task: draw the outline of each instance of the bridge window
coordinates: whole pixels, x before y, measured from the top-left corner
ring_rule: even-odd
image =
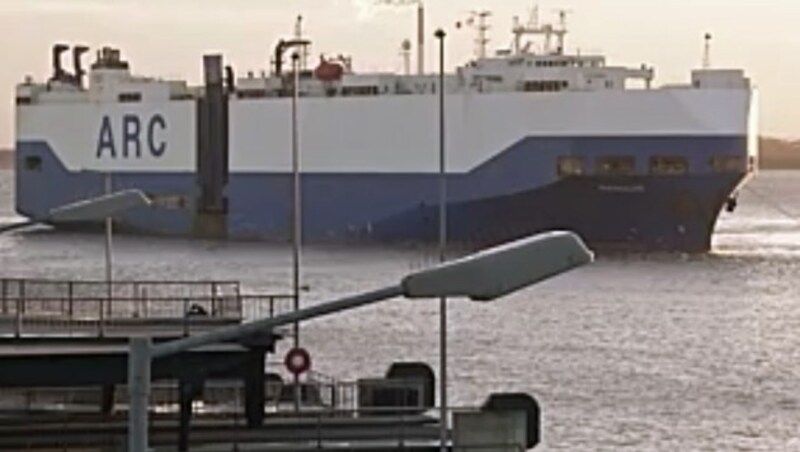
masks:
[[[685,157],[677,156],[654,156],[650,158],[650,173],[654,175],[680,175],[688,173],[689,169],[689,165],[687,160]]]
[[[526,81],[523,86],[523,90],[527,92],[555,92],[567,89],[569,85],[567,81],[549,81],[546,80],[542,81]]]
[[[633,175],[635,172],[635,159],[631,156],[609,156],[598,158],[596,164],[596,172],[601,175],[620,176]]]
[[[744,172],[746,169],[746,161],[744,157],[740,156],[714,156],[711,160],[711,166],[714,172],[725,173],[735,173]]]
[[[42,161],[41,157],[37,156],[29,156],[24,159],[25,165],[25,169],[29,171],[41,171],[42,167]]]
[[[559,177],[575,176],[583,174],[584,171],[583,166],[583,161],[580,157],[568,156],[563,156],[558,158],[557,171]]]

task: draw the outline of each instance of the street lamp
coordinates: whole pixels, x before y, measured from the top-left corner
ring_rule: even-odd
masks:
[[[112,240],[113,230],[113,221],[111,216],[107,216],[104,220],[105,238],[105,271],[107,298],[108,302],[107,309],[111,309],[113,294],[113,288],[112,284],[113,280],[113,265],[112,254],[113,244]],[[108,194],[112,193],[113,189],[113,184],[112,177],[110,172],[106,172],[104,177],[105,183],[105,193]],[[101,309],[101,320],[104,316],[103,309]],[[103,333],[102,328],[99,332]],[[109,311],[109,316],[111,315]]]
[[[107,301],[107,305],[106,309],[110,310],[113,297],[113,259],[112,255],[113,245],[113,219],[110,215],[102,219],[104,223],[104,229],[105,243],[104,247],[106,295]],[[82,172],[90,174],[102,175],[104,182],[104,193],[107,195],[113,192],[113,181],[111,172],[107,171],[102,171],[87,169],[83,169]],[[101,308],[101,321],[105,315],[105,310]],[[100,333],[102,336],[103,332],[101,327]]]
[[[7,232],[40,224],[65,223],[103,220],[107,218],[112,218],[122,212],[137,207],[149,206],[152,202],[141,190],[124,190],[63,205],[50,210],[47,215],[27,221],[7,225],[0,227],[0,233]]]
[[[122,212],[137,207],[151,206],[151,201],[141,190],[126,190],[112,193],[108,184],[107,193],[101,196],[87,199],[61,206],[50,210],[45,217],[6,226],[0,228],[0,233],[7,232],[38,224],[79,222],[104,220],[106,224],[106,277],[108,304],[109,309],[112,297],[111,280],[111,233],[110,224],[113,217]],[[100,335],[104,333],[104,321],[106,308],[101,305],[99,310],[100,318]]]
[[[578,236],[569,232],[552,232],[519,240],[408,275],[395,285],[325,303],[319,304],[281,315],[217,329],[209,332],[153,345],[149,337],[131,337],[128,361],[128,383],[130,402],[128,418],[128,452],[146,452],[148,445],[148,431],[147,418],[152,360],[190,350],[194,348],[221,342],[240,340],[281,326],[348,310],[401,296],[408,298],[464,297],[477,301],[490,301],[571,269],[587,264],[593,260],[593,255]]]
[[[151,205],[151,201],[141,190],[127,190],[114,193],[112,189],[110,173],[106,173],[105,182],[105,195],[88,200],[82,201],[58,208],[50,212],[52,222],[87,221],[96,221],[103,220],[105,224],[105,273],[107,297],[107,307],[100,307],[100,335],[104,335],[103,324],[107,309],[110,313],[113,296],[112,279],[112,220],[115,215],[135,207]]]
[[[440,28],[435,32],[435,36],[439,41],[439,161],[439,259],[440,263],[446,261],[447,223],[447,193],[445,147],[445,79],[444,75],[445,57],[445,31]],[[447,411],[448,407],[447,388],[447,298],[443,295],[440,299],[440,408],[440,444],[442,452],[446,452],[447,444],[448,420]]]
[[[292,118],[291,131],[292,161],[293,185],[292,184],[293,206],[292,232],[293,264],[293,309],[296,311],[300,309],[300,261],[302,225],[300,172],[299,149],[298,114],[300,57],[298,52],[294,52],[292,56],[293,78],[293,87],[291,107]],[[301,401],[301,391],[298,373],[294,373],[294,403],[295,411],[299,412]],[[293,326],[293,340],[294,350],[300,346],[300,334],[299,323],[295,322]]]

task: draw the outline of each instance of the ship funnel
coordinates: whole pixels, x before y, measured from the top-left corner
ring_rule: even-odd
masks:
[[[52,49],[52,54],[53,80],[59,80],[63,79],[66,74],[62,66],[61,61],[61,55],[69,49],[68,45],[59,43],[54,45]]]
[[[83,86],[83,78],[86,73],[82,66],[81,58],[84,53],[88,52],[89,48],[87,46],[79,45],[73,48],[73,65],[75,73],[74,78],[76,86],[81,87]]]

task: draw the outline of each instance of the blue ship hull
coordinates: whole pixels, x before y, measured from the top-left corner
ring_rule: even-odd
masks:
[[[448,238],[458,244],[486,246],[526,236],[534,233],[557,229],[575,231],[595,248],[634,251],[669,251],[704,252],[710,249],[713,229],[721,209],[741,180],[737,175],[709,177],[688,176],[665,178],[641,177],[581,177],[569,178],[541,188],[512,195],[448,205]],[[374,225],[370,231],[363,233],[363,237],[381,241],[435,241],[438,230],[437,206],[425,206],[385,220]]]
[[[655,250],[699,252],[709,251],[714,224],[724,203],[744,180],[747,172],[714,172],[708,165],[713,155],[747,156],[747,137],[720,137],[600,137],[524,139],[467,174],[448,174],[448,235],[451,243],[469,246],[487,246],[545,230],[562,229],[577,231],[592,247],[648,251]],[[363,243],[415,243],[436,241],[438,224],[438,176],[434,174],[381,174],[304,174],[302,181],[304,226],[303,235],[305,242]],[[261,174],[233,172],[227,186],[227,236],[234,239],[289,240],[291,210],[291,174]],[[68,171],[45,142],[19,142],[18,147],[17,210],[26,217],[39,218],[56,206],[102,193],[104,175]],[[157,196],[180,194],[186,202],[183,207],[139,209],[127,213],[117,221],[117,227],[126,231],[187,237],[194,233],[197,214],[192,207],[198,191],[193,173],[114,173],[114,189],[138,188]],[[561,178],[555,174],[557,156],[574,155],[594,159],[600,155],[636,155],[636,174],[623,176],[601,176],[588,167],[586,174]],[[677,149],[695,170],[683,175],[648,175],[648,159],[654,155],[674,154]],[[26,159],[36,156],[41,163],[36,172],[27,167]]]

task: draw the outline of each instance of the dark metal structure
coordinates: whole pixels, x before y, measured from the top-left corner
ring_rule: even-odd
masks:
[[[196,179],[199,195],[196,206],[194,232],[196,236],[207,238],[225,238],[227,234],[227,225],[228,203],[226,192],[229,175],[229,140],[228,95],[224,85],[222,55],[207,55],[203,58],[205,86],[205,95],[197,100],[197,144]]]

